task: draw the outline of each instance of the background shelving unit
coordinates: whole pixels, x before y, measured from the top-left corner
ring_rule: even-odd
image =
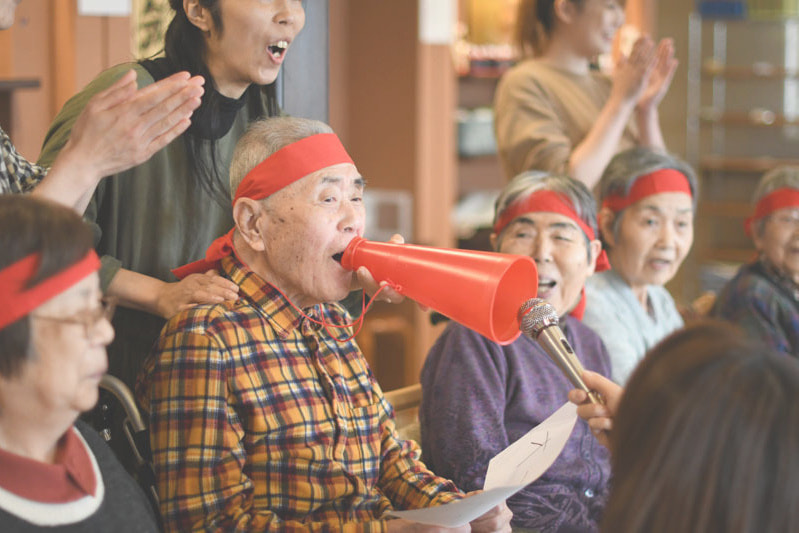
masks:
[[[695,13],[689,16],[689,46],[686,157],[698,171],[701,183],[700,203],[697,220],[694,260],[699,273],[697,285],[691,292],[716,288],[735,270],[736,266],[751,259],[755,250],[743,230],[743,221],[750,214],[752,193],[762,173],[780,165],[799,165],[799,22],[799,18],[791,17],[766,20],[741,20],[707,19]]]

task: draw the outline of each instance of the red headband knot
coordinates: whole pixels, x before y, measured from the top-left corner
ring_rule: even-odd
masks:
[[[22,318],[40,305],[52,298],[62,293],[100,268],[100,262],[94,250],[89,250],[81,260],[49,277],[30,288],[25,288],[38,271],[41,261],[41,253],[33,253],[0,270],[0,301],[4,303],[0,308],[0,330]]]
[[[244,178],[236,189],[233,204],[242,197],[257,200],[266,198],[309,174],[334,165],[347,163],[354,164],[337,136],[332,132],[313,135],[290,144],[277,151],[253,168]],[[193,273],[200,273],[217,268],[220,260],[234,252],[232,239],[235,228],[211,243],[204,259],[173,269],[173,274],[181,279]]]
[[[602,207],[610,209],[615,212],[619,212],[649,196],[664,193],[681,192],[693,197],[689,180],[683,173],[674,169],[668,168],[658,170],[641,176],[635,181],[627,195],[607,195],[602,202]]]
[[[756,205],[754,214],[750,217],[746,219],[744,225],[747,235],[752,236],[752,227],[755,222],[781,209],[795,207],[799,207],[799,190],[792,188],[785,187],[773,191],[760,199]]]

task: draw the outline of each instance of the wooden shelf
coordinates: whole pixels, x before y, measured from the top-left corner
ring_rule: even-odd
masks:
[[[729,157],[714,155],[710,155],[700,158],[699,168],[704,171],[735,172],[761,174],[767,171],[780,166],[799,166],[799,159],[787,159],[775,158],[767,156],[747,158],[743,157]]]
[[[732,126],[748,127],[771,128],[777,128],[787,126],[799,126],[799,119],[788,119],[784,115],[773,112],[767,109],[754,109],[748,112],[734,111],[719,112],[712,109],[703,109],[700,115],[700,120],[705,123]]]
[[[795,79],[799,78],[799,71],[764,63],[747,66],[733,65],[716,65],[711,62],[706,62],[702,68],[702,76],[710,78],[720,77],[725,79],[737,81],[754,80],[775,80],[779,81]]]
[[[38,88],[40,85],[40,81],[35,78],[5,78],[0,80],[0,91],[10,91],[20,89]]]

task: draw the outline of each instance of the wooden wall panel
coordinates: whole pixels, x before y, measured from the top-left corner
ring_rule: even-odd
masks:
[[[38,78],[41,83],[40,88],[18,92],[15,97],[13,114],[15,118],[13,143],[26,158],[34,160],[38,157],[43,137],[52,118],[51,106],[52,84],[51,57],[51,0],[26,0],[17,7],[15,23],[13,27],[13,77],[28,78]]]

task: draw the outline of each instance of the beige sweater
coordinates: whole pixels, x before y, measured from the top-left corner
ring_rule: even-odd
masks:
[[[593,125],[610,94],[611,80],[601,73],[593,72],[588,75],[578,75],[552,67],[535,60],[525,60],[505,74],[500,82],[495,95],[495,130],[500,158],[508,180],[523,171],[536,169],[559,173],[566,173],[571,152],[585,137]],[[637,145],[638,133],[634,124],[630,123],[626,128],[618,147],[620,151]]]

